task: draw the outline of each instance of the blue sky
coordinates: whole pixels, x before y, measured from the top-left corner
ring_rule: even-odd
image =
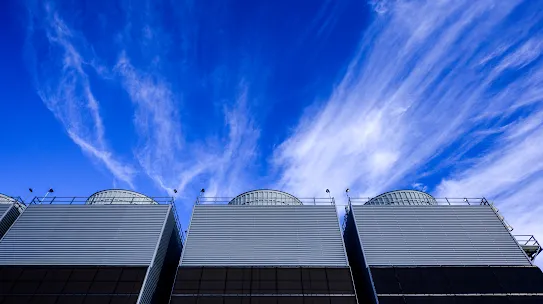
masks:
[[[543,227],[539,222],[543,212],[543,55],[543,12],[540,1],[497,0],[465,1],[403,1],[139,1],[3,1],[0,11],[1,31],[0,107],[3,129],[0,136],[5,145],[0,151],[2,174],[0,192],[28,198],[28,186],[40,193],[52,186],[58,196],[87,195],[105,188],[127,188],[155,196],[176,194],[184,222],[199,190],[204,187],[208,195],[230,196],[255,188],[276,188],[301,196],[324,196],[326,187],[338,198],[348,186],[353,196],[371,196],[398,188],[416,188],[441,197],[485,197],[493,199],[518,234],[534,234],[543,240]]]

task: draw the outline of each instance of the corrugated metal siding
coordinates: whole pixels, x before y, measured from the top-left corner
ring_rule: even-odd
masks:
[[[13,223],[17,218],[20,214],[20,212],[18,208],[13,204],[0,204],[0,240],[3,236],[9,229]]]
[[[366,206],[353,206],[356,225],[358,230],[368,265],[372,266],[383,265],[530,265],[529,261],[511,235],[493,211],[490,206]]]
[[[30,205],[22,214],[5,236],[0,243],[0,265],[150,265],[169,206],[165,205]]]
[[[181,262],[183,266],[197,265],[208,266],[286,266],[290,265],[309,266],[346,266],[347,262],[335,206],[266,206],[244,205],[195,205]]]
[[[165,223],[163,232],[160,238],[160,241],[156,249],[156,253],[151,266],[149,268],[139,297],[138,304],[144,304],[151,303],[154,293],[156,289],[164,261],[165,256],[168,248],[169,241],[175,226],[175,219],[173,215],[171,208],[168,213],[167,221]]]

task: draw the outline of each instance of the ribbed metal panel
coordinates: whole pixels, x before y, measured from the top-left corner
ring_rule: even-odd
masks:
[[[347,261],[338,220],[334,206],[294,206],[230,205],[195,205],[181,262],[183,266],[199,265],[206,266],[287,266],[291,265],[304,266],[347,266]]]
[[[171,208],[168,212],[166,223],[164,223],[164,227],[163,232],[160,237],[160,240],[157,246],[155,255],[152,263],[148,270],[139,298],[138,303],[141,304],[146,304],[151,303],[154,293],[156,289],[157,285],[164,262],[170,238],[173,232],[175,225],[175,220]]]
[[[0,216],[2,216],[6,211],[14,205],[12,204],[0,204]]]
[[[150,265],[170,205],[30,205],[21,215],[4,237],[0,243],[0,265]]]
[[[507,229],[489,206],[373,206],[366,205],[352,207],[356,224],[368,265],[372,266],[383,265],[532,265],[529,261]]]
[[[17,218],[20,214],[20,211],[15,204],[0,204],[0,240],[3,236],[9,229],[13,223]]]

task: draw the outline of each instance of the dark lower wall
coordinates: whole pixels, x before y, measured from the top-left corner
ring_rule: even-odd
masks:
[[[371,272],[376,291],[379,298],[379,303],[491,303],[543,303],[543,274],[538,267],[371,267]],[[423,297],[415,295],[429,295]]]
[[[281,304],[291,303],[340,304],[357,304],[351,274],[348,267],[321,268],[290,267],[179,267],[172,295],[172,303],[208,303],[213,304],[240,303],[260,303],[275,304],[281,302]]]
[[[543,296],[450,296],[446,297],[432,296],[427,296],[423,297],[419,296],[411,296],[407,297],[379,297],[379,304],[429,304],[433,303],[440,304],[517,304],[539,304],[543,303]]]
[[[170,303],[173,304],[357,304],[355,296],[338,296],[334,297],[326,296],[198,296],[187,296],[173,295]]]
[[[55,266],[0,266],[0,304],[14,303],[21,304],[33,303],[56,304],[67,303],[71,304],[88,303],[106,303],[110,304],[117,303],[129,304],[136,303],[146,272],[146,267],[103,267],[83,266],[77,267]]]

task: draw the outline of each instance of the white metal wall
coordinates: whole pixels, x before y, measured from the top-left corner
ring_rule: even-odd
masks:
[[[19,217],[0,243],[0,265],[147,265],[151,263],[160,234],[170,206],[166,205],[30,205]]]
[[[356,206],[352,207],[357,228],[368,265],[372,266],[383,265],[484,265],[531,265],[528,259],[520,248],[515,240],[491,208],[487,205],[467,206],[372,206],[368,205]]]
[[[195,205],[180,265],[187,266],[193,265],[210,266],[286,266],[290,265],[309,266],[347,266],[347,261],[335,208],[335,206],[294,206],[230,205]]]

